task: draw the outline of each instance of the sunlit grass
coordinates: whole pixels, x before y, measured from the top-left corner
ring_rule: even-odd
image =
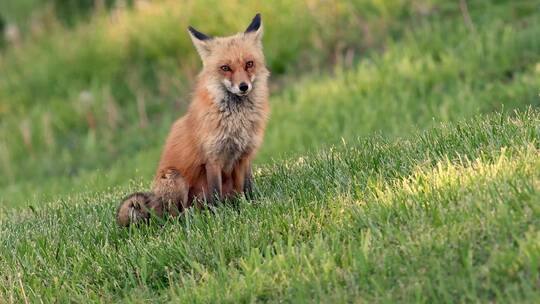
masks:
[[[98,193],[79,194],[25,211],[5,211],[0,219],[0,235],[4,241],[1,253],[0,267],[6,270],[0,293],[4,299],[59,299],[106,301],[151,299],[155,301],[207,302],[268,300],[307,301],[344,301],[363,299],[367,301],[499,301],[531,301],[539,297],[536,285],[538,256],[534,254],[537,238],[539,209],[536,202],[540,192],[539,117],[537,110],[512,116],[495,115],[417,133],[408,139],[387,141],[378,137],[352,142],[304,158],[265,166],[256,174],[259,196],[253,203],[241,202],[238,207],[222,206],[214,213],[191,211],[179,221],[127,230],[115,227],[113,216],[117,198],[141,186],[137,185]]]
[[[322,74],[305,72],[274,76],[272,83],[279,82],[281,88],[272,94],[271,103],[272,113],[263,148],[256,159],[258,163],[300,155],[308,151],[379,132],[386,137],[402,136],[444,121],[454,121],[480,113],[487,113],[497,110],[512,110],[538,104],[539,73],[536,67],[540,58],[539,24],[535,19],[524,17],[515,20],[503,14],[501,18],[483,20],[476,25],[477,33],[472,33],[463,23],[460,15],[441,20],[424,19],[413,27],[401,27],[399,39],[385,41],[386,47],[383,53],[370,52],[348,69],[343,66]],[[5,120],[0,132],[0,164],[6,173],[0,177],[5,180],[0,200],[4,206],[27,205],[79,191],[102,191],[112,185],[125,185],[132,177],[149,182],[158,160],[162,143],[172,120],[181,115],[183,106],[171,110],[168,97],[156,97],[144,92],[138,97],[144,100],[150,120],[149,128],[141,129],[134,96],[121,101],[115,97],[110,83],[103,88],[97,87],[80,96],[77,90],[73,101],[67,104],[62,99],[55,103],[61,111],[45,110],[36,104],[23,122],[15,116]],[[117,22],[124,27],[138,23],[150,25],[148,31],[157,31],[163,26],[165,38],[172,34],[173,26],[153,23],[171,22],[158,4],[154,10],[128,13]],[[184,81],[179,78],[166,86],[182,83],[184,87],[170,91],[176,100],[185,103],[190,99],[187,91],[194,80]],[[196,56],[186,37],[175,36],[179,44],[174,49]],[[87,130],[88,114],[96,120],[96,129]],[[271,58],[282,45],[274,46],[269,45],[266,52]],[[500,15],[499,6],[493,6],[483,14]],[[133,86],[141,85],[139,80],[121,79]],[[184,65],[167,67],[179,73]],[[81,101],[85,95],[93,98],[90,104]],[[43,117],[46,113],[51,118],[48,128]],[[29,135],[29,145],[23,141],[23,133]],[[193,56],[191,69],[196,72],[196,60]],[[90,57],[75,58],[91,60],[105,51]],[[129,40],[120,28],[118,36]],[[145,38],[132,38],[148,41],[157,33]],[[157,63],[160,59],[152,57],[150,62]],[[112,53],[126,51],[120,47]],[[43,107],[50,107],[51,103],[43,102]],[[279,39],[267,35],[266,40]],[[99,78],[103,70],[92,76]],[[181,14],[173,9],[169,14]],[[109,46],[122,45],[119,41]],[[143,45],[135,49],[146,50]],[[286,60],[277,56],[276,61]]]
[[[26,34],[21,42],[0,52],[0,303],[49,302],[179,302],[183,303],[308,302],[539,302],[540,194],[540,112],[540,24],[534,14],[538,7],[536,1],[466,1],[473,24],[466,23],[458,1],[278,1],[250,4],[238,1],[146,1],[136,10],[116,10],[82,19],[67,29],[53,22],[40,33]],[[271,116],[263,147],[254,165],[257,199],[219,207],[215,212],[189,210],[181,218],[130,229],[118,229],[113,218],[118,200],[131,192],[148,189],[171,121],[183,113],[200,63],[184,29],[189,23],[210,34],[226,34],[243,29],[256,10],[262,12],[265,25],[265,50],[272,73]],[[29,0],[7,8],[20,16],[29,15],[24,6],[36,4]]]

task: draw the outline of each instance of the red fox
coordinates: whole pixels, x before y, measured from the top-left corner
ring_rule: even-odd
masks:
[[[269,113],[267,80],[270,74],[266,67],[262,44],[263,27],[260,14],[257,14],[244,32],[228,37],[211,37],[200,32],[190,26],[188,30],[194,45],[202,60],[203,67],[198,77],[193,99],[185,115],[173,124],[165,144],[154,181],[152,193],[134,193],[123,200],[117,211],[117,223],[122,226],[149,219],[152,213],[161,216],[166,214],[177,215],[185,209],[195,205],[202,208],[202,202],[212,205],[223,198],[236,196],[244,193],[247,197],[251,194],[252,184],[251,162],[262,142]]]

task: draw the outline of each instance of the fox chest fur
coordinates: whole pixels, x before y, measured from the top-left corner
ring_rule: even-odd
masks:
[[[230,172],[237,161],[241,158],[257,150],[262,141],[262,128],[265,120],[263,108],[248,97],[242,98],[230,96],[217,103],[207,114],[205,120],[210,121],[213,128],[203,143],[203,149],[207,157],[211,160],[222,164],[224,172]]]

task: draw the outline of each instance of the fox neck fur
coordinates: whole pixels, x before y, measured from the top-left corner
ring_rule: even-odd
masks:
[[[206,159],[222,164],[224,172],[230,172],[235,163],[243,156],[252,154],[258,149],[262,142],[264,129],[268,114],[268,106],[267,77],[258,77],[253,84],[253,89],[247,96],[239,96],[228,92],[225,88],[214,85],[200,87],[197,91],[202,90],[202,94],[196,94],[204,99],[210,99],[206,109],[203,113],[199,113],[201,131],[204,130],[201,137],[202,151]],[[194,106],[194,110],[199,111],[199,107]],[[206,103],[206,100],[200,101]]]

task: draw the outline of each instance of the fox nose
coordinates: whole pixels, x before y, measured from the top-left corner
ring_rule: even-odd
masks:
[[[249,88],[248,84],[244,82],[242,82],[241,84],[240,82],[239,88],[241,92],[246,92]]]

